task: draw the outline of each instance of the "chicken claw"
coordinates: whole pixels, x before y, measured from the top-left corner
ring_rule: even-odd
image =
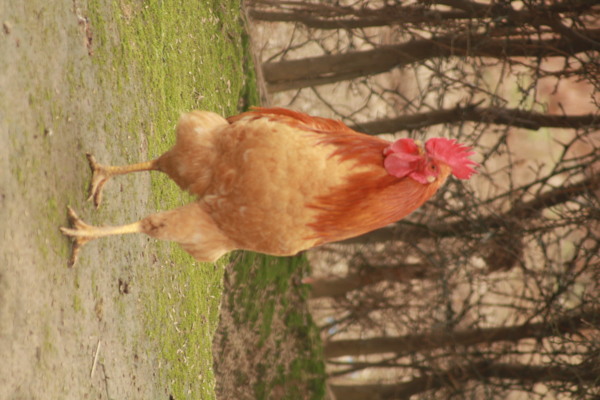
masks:
[[[71,256],[68,263],[68,267],[73,267],[77,260],[80,249],[88,242],[96,238],[93,235],[85,236],[85,232],[95,228],[87,224],[80,219],[72,208],[67,206],[68,213],[67,213],[69,222],[72,228],[60,227],[61,232],[66,236],[70,237],[73,239]]]
[[[92,171],[92,176],[89,188],[89,196],[87,200],[90,201],[93,199],[95,207],[99,208],[102,198],[102,191],[104,184],[114,175],[110,173],[106,167],[96,162],[95,157],[90,153],[85,153]]]
[[[112,226],[96,226],[90,225],[82,221],[71,207],[67,207],[68,213],[68,219],[72,228],[61,227],[60,230],[65,236],[69,236],[73,240],[72,253],[68,264],[70,268],[76,263],[78,254],[81,248],[88,242],[98,238],[108,236],[142,232],[142,225],[140,221],[124,225]]]
[[[141,162],[129,165],[117,166],[103,165],[96,162],[95,158],[92,154],[88,153],[86,154],[92,173],[92,178],[90,184],[88,201],[93,200],[97,209],[99,207],[102,199],[102,192],[104,184],[112,177],[134,172],[158,170],[158,166],[156,160]]]

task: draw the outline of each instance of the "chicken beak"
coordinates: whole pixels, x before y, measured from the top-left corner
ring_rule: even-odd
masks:
[[[423,142],[420,140],[414,140],[414,142],[418,149],[419,153],[419,155],[423,155],[425,152],[423,145]]]

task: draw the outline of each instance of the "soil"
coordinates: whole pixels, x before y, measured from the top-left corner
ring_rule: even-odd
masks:
[[[140,236],[102,240],[85,246],[76,268],[66,267],[71,245],[57,228],[67,224],[66,205],[72,205],[84,220],[96,224],[110,224],[130,222],[146,214],[149,180],[147,175],[124,177],[106,186],[104,205],[97,211],[85,199],[90,174],[84,152],[93,152],[98,160],[114,164],[125,163],[147,153],[143,137],[121,131],[134,111],[125,104],[116,103],[113,84],[101,81],[107,77],[94,62],[94,32],[83,6],[72,0],[0,2],[0,171],[0,361],[0,399],[104,399],[169,398],[161,389],[154,354],[145,332],[141,305],[148,294],[143,283],[152,269],[152,263],[141,249],[147,239]]]

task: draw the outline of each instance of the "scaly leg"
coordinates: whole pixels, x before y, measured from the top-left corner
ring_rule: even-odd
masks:
[[[93,200],[97,209],[102,201],[102,190],[105,183],[114,176],[133,172],[157,170],[157,165],[156,160],[144,162],[123,166],[106,166],[97,163],[94,156],[89,153],[86,154],[92,173],[92,179],[90,185],[88,201]]]
[[[72,253],[69,262],[69,267],[73,266],[77,260],[78,254],[81,248],[88,242],[98,238],[107,236],[142,232],[140,221],[130,224],[119,226],[104,226],[98,227],[87,224],[80,219],[71,207],[68,207],[68,218],[72,228],[61,227],[60,229],[63,234],[72,238],[73,240]]]

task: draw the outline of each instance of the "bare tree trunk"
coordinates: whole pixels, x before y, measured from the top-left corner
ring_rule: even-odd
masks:
[[[473,14],[465,11],[444,11],[432,10],[422,6],[388,6],[377,9],[353,9],[349,7],[334,6],[312,3],[307,5],[300,4],[294,8],[281,8],[274,10],[251,8],[248,14],[253,19],[271,22],[298,22],[310,28],[321,29],[356,29],[370,27],[377,27],[410,23],[417,24],[435,21],[477,18]]]
[[[559,13],[576,12],[583,12],[596,4],[594,0],[582,0],[577,2],[567,1],[528,7],[521,10],[517,10],[506,4],[502,3],[483,4],[465,0],[440,0],[429,2],[425,5],[387,5],[377,9],[363,7],[357,8],[329,4],[309,3],[300,1],[287,3],[264,1],[255,1],[248,13],[252,19],[271,22],[297,22],[314,29],[357,29],[361,28],[411,24],[435,24],[444,21],[460,20],[465,19],[504,18],[508,17],[513,24],[538,24],[549,14],[555,15]],[[450,6],[453,10],[443,10],[432,8],[429,4]]]
[[[456,385],[473,380],[482,380],[492,378],[514,381],[524,384],[543,382],[559,382],[578,383],[585,382],[592,383],[597,381],[600,370],[599,365],[563,366],[535,366],[516,364],[495,363],[484,361],[462,366],[458,366],[442,371],[415,378],[409,381],[395,384],[343,385],[331,384],[330,388],[337,399],[352,400],[358,400],[373,399],[378,400],[407,399],[414,395],[428,391],[449,387],[456,388]]]
[[[575,129],[589,127],[600,127],[600,115],[591,114],[578,116],[570,115],[550,115],[516,109],[490,108],[478,108],[474,106],[456,107],[452,109],[445,109],[422,113],[366,122],[351,126],[351,128],[371,135],[386,133],[392,133],[404,130],[411,130],[439,124],[456,123],[467,121],[506,125],[535,130],[545,127],[568,128]]]
[[[268,85],[269,91],[274,92],[321,85],[385,72],[397,67],[401,67],[428,59],[460,56],[501,58],[512,57],[561,57],[595,49],[597,41],[600,41],[600,29],[578,33],[582,38],[535,40],[530,38],[514,39],[493,39],[486,35],[466,35],[458,36],[452,35],[431,39],[420,39],[397,45],[382,46],[373,50],[352,52],[285,61],[274,62],[263,64],[263,73]]]
[[[577,331],[581,326],[600,322],[600,310],[592,310],[583,313],[558,319],[553,321],[526,324],[513,326],[451,332],[443,331],[425,334],[407,335],[399,337],[377,337],[366,339],[351,339],[331,341],[325,344],[324,349],[325,358],[332,358],[350,355],[354,356],[385,353],[407,354],[425,350],[430,350],[450,346],[471,346],[484,343],[488,344],[501,341],[517,341],[527,338],[541,338],[551,336],[558,336],[563,334]]]
[[[344,277],[305,278],[302,283],[311,284],[311,298],[314,299],[318,298],[342,296],[351,291],[358,290],[370,285],[384,281],[397,282],[404,282],[413,279],[435,279],[440,277],[441,273],[430,266],[426,264],[401,264],[390,267],[386,266],[376,267],[370,267],[360,273],[349,274]]]

